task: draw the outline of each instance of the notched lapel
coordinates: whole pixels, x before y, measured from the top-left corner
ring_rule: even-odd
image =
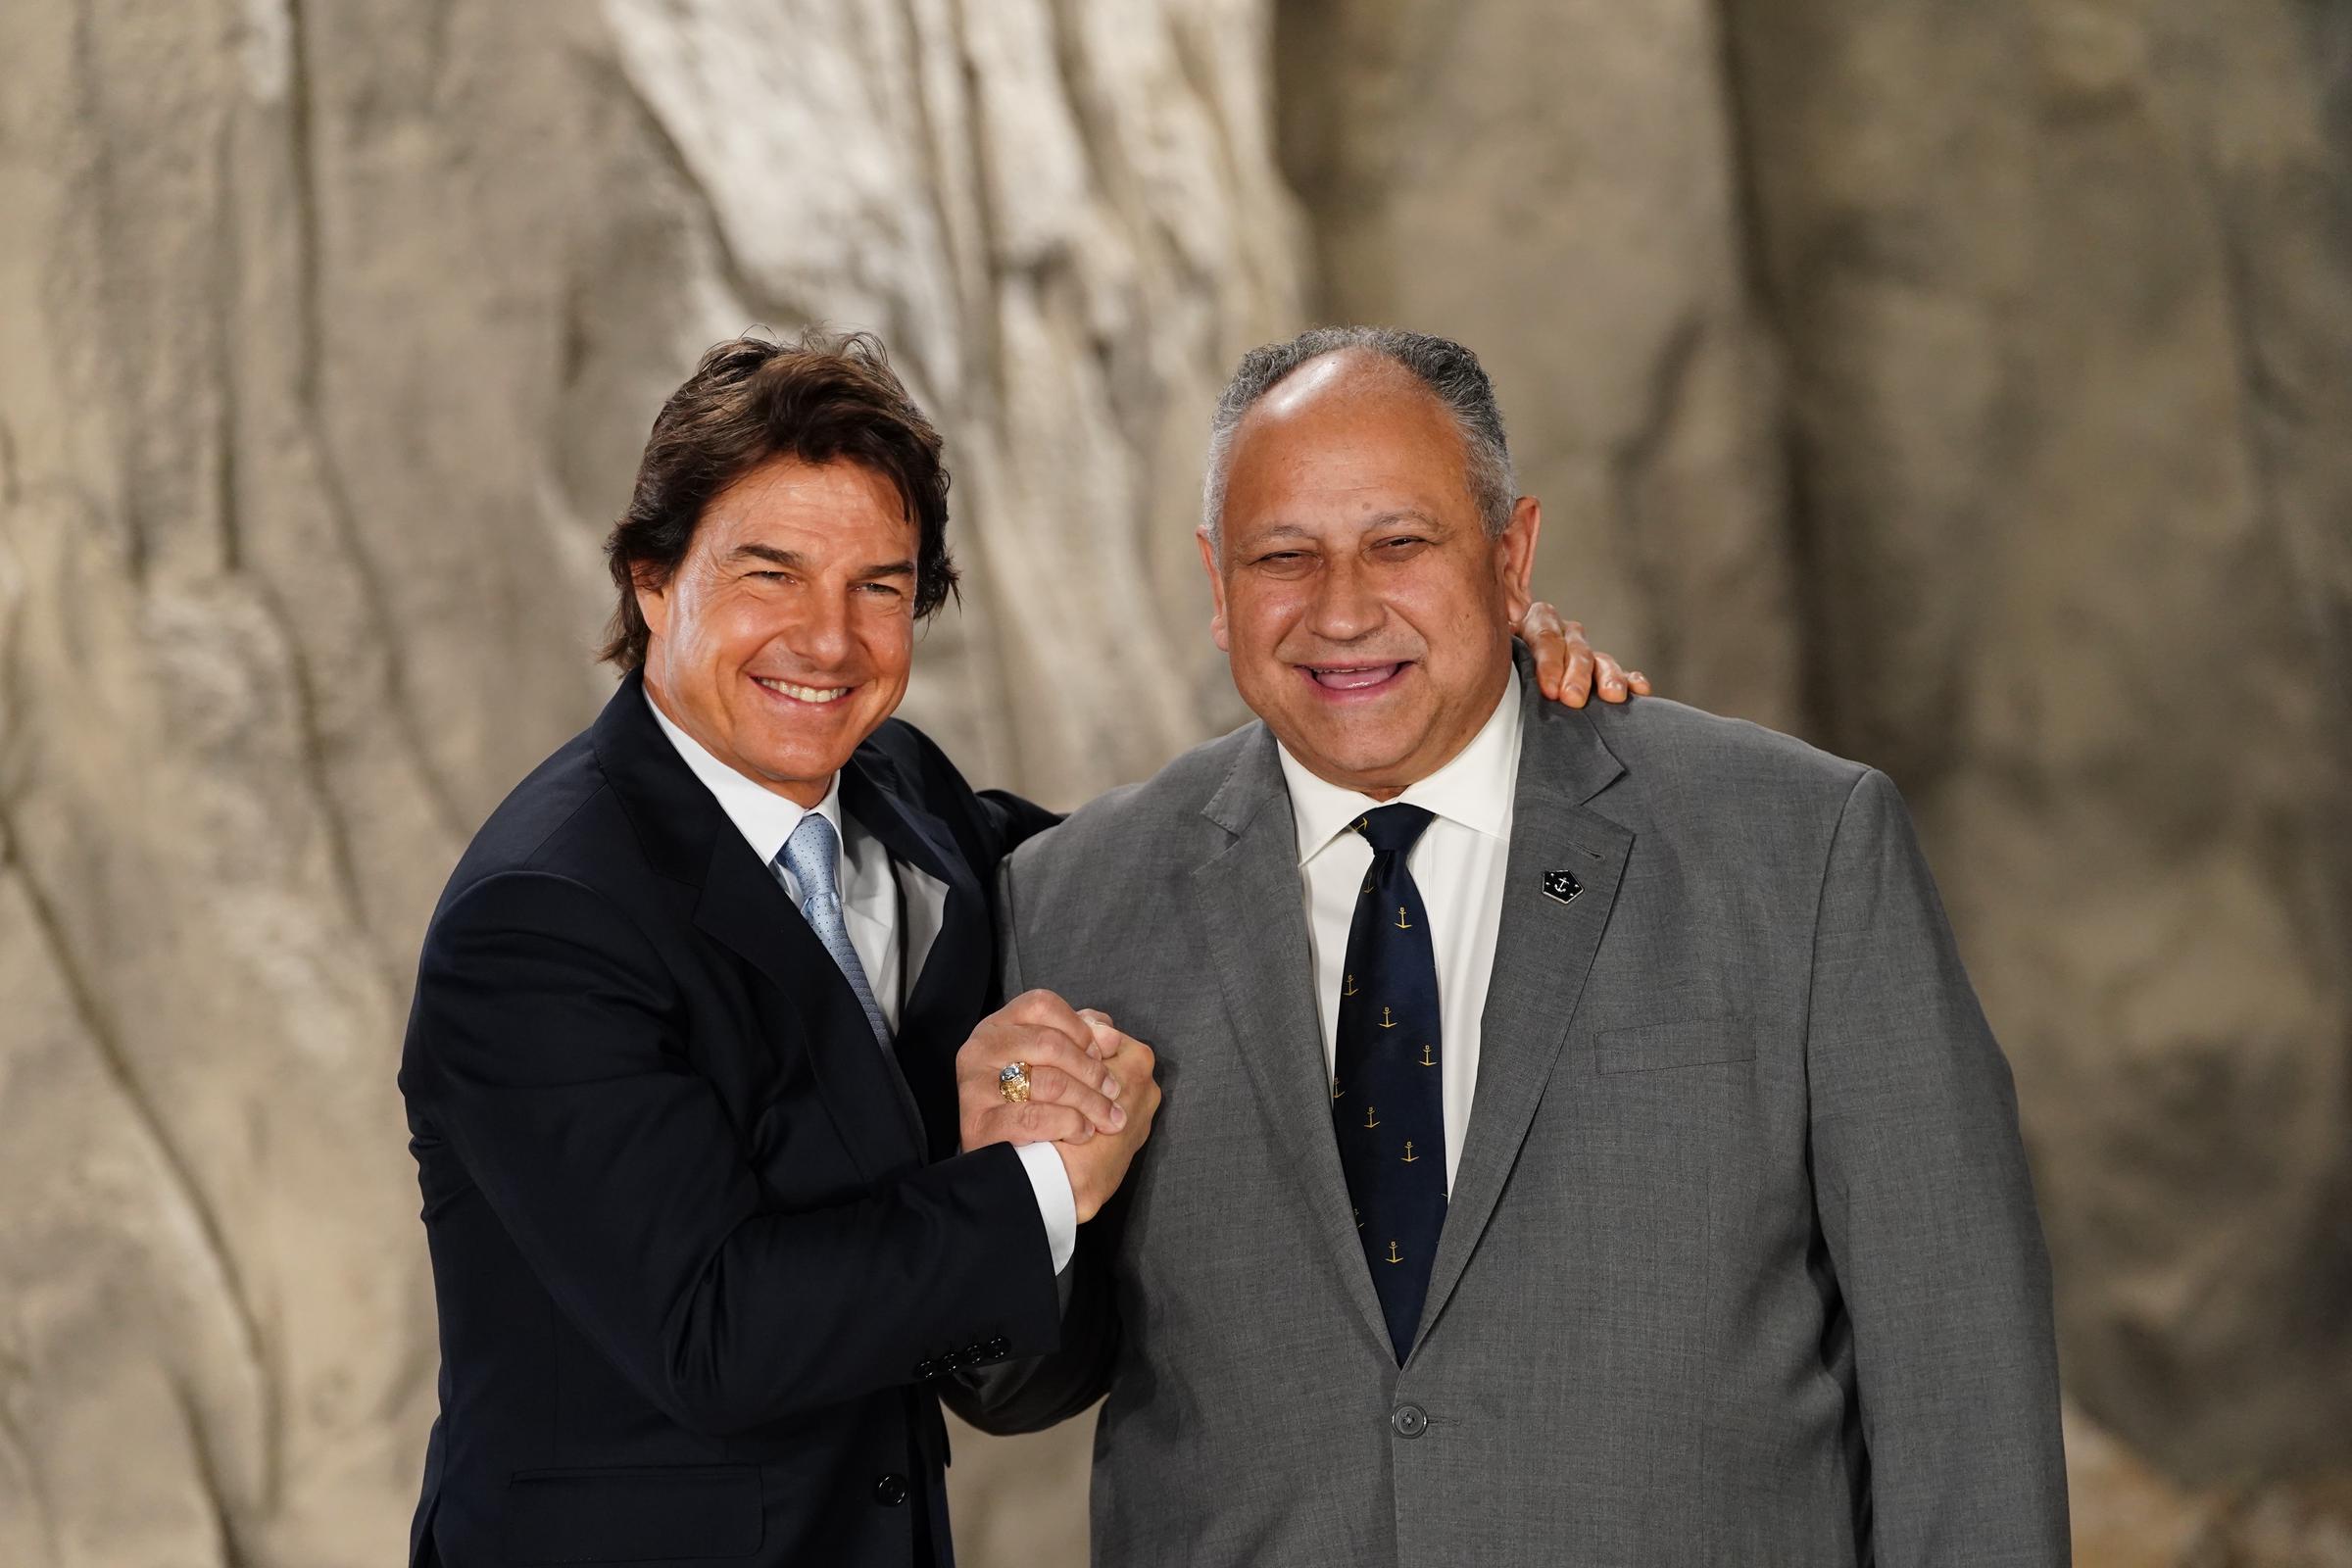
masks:
[[[932,1158],[953,1154],[959,1131],[953,1063],[968,1021],[979,1017],[996,965],[992,913],[978,882],[944,821],[902,792],[898,771],[878,751],[862,750],[844,781],[844,808],[882,844],[893,859],[916,868],[948,889],[938,934],[905,988],[897,1038],[902,1072],[927,1128]],[[909,945],[902,947],[910,965],[915,957]]]
[[[1636,836],[1582,804],[1623,771],[1586,715],[1544,701],[1524,668],[1523,743],[1495,954],[1481,1027],[1476,1095],[1416,1342],[1426,1337],[1440,1316],[1491,1218],[1544,1094],[1609,920]],[[1580,890],[1566,901],[1546,891],[1547,878],[1567,870]]]
[[[775,987],[784,1005],[774,1010],[797,1026],[816,1083],[843,1141],[865,1176],[874,1180],[922,1158],[923,1141],[919,1117],[899,1075],[872,1041],[870,1029],[846,981],[772,874],[737,835],[720,834],[713,845],[695,917],[697,926],[735,953]]]
[[[1234,838],[1193,870],[1191,883],[1197,915],[1211,941],[1221,993],[1241,1054],[1277,1139],[1284,1146],[1314,1218],[1367,1325],[1385,1350],[1389,1334],[1356,1233],[1333,1128],[1295,829],[1270,736],[1247,753],[1205,813]]]

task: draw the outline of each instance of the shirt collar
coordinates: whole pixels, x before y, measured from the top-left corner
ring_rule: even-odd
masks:
[[[644,697],[662,730],[697,778],[711,793],[718,805],[762,862],[772,864],[794,830],[811,810],[824,816],[833,826],[838,841],[846,841],[840,799],[840,775],[837,770],[822,800],[813,808],[805,808],[761,785],[715,758],[665,714],[648,692]],[[840,877],[840,859],[837,855],[835,872],[837,885]]]
[[[1488,836],[1507,839],[1521,745],[1519,675],[1513,667],[1495,709],[1467,745],[1444,765],[1406,788],[1395,801],[1385,803],[1319,778],[1278,744],[1279,759],[1292,801],[1299,864],[1305,863],[1366,812],[1385,804],[1410,804]]]

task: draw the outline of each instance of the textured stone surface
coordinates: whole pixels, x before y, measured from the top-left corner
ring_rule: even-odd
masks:
[[[2123,1444],[2073,1410],[2066,1420],[2076,1568],[2352,1568],[2352,1472],[2282,1485],[2192,1491],[2153,1470]]]
[[[2082,1559],[2092,1568],[2324,1568],[2344,1562],[2352,1460],[2352,19],[2309,0],[1996,0],[1844,7],[1828,0],[452,0],[392,11],[296,0],[83,0],[0,8],[0,1562],[93,1568],[325,1568],[396,1560],[433,1396],[430,1304],[391,1066],[422,915],[469,828],[517,775],[588,715],[608,683],[587,661],[607,597],[597,546],[659,399],[710,339],[821,318],[878,327],[950,435],[966,600],[927,637],[908,708],[980,778],[1072,803],[1234,716],[1188,537],[1205,409],[1238,350],[1319,312],[1458,332],[1496,369],[1529,486],[1547,501],[1545,587],[1681,697],[1799,729],[1892,770],[1918,808],[1985,1003],[2013,1054],[2058,1268]],[[960,1436],[953,1477],[967,1563],[1077,1561],[1086,1424],[1008,1445]]]

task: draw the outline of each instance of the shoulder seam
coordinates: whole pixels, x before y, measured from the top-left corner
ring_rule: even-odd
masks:
[[[1820,930],[1828,878],[1847,815],[1854,801],[1871,779],[1880,775],[1879,770],[1866,764],[1857,764],[1860,769],[1840,803],[1840,808],[1826,844],[1813,906],[1805,992],[1801,1012],[1802,1025],[1799,1037],[1805,1044],[1807,1120],[1811,1122],[1811,1028],[1814,989],[1818,974]]]
[[[501,867],[474,879],[450,899],[443,911],[444,915],[454,914],[458,907],[481,890],[497,883],[525,880],[558,884],[583,893],[601,908],[612,913],[637,937],[648,953],[659,961],[660,949],[642,923],[628,907],[592,884],[569,874],[529,865]]]

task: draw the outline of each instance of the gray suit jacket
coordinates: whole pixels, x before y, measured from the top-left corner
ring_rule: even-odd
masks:
[[[1578,711],[1540,701],[1530,679],[1503,909],[1471,1119],[1416,1345],[1398,1368],[1358,1246],[1332,1130],[1290,806],[1270,733],[1256,724],[1191,752],[1145,784],[1101,799],[1007,860],[999,885],[1012,987],[1050,987],[1157,1048],[1166,1098],[1152,1138],[1115,1204],[1081,1233],[1059,1354],[989,1378],[984,1422],[1020,1430],[1075,1413],[1107,1388],[1092,1483],[1095,1558],[1103,1565],[1777,1564],[2064,1564],[2069,1550],[2048,1276],[2005,1062],[1977,1005],[1898,795],[1885,776],[1765,730],[1655,699]],[[1543,891],[1554,868],[1582,886],[1567,903]]]

